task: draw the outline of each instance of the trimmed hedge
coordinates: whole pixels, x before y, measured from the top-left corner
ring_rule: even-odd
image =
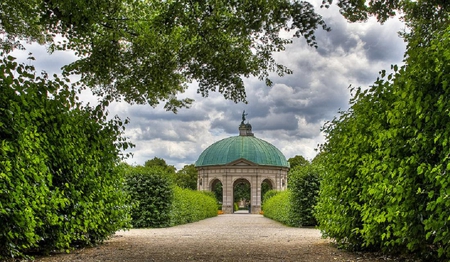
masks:
[[[118,230],[129,226],[128,208],[126,204],[127,198],[122,188],[124,178],[116,167],[120,160],[119,154],[128,144],[121,138],[122,124],[118,119],[107,120],[102,107],[93,108],[84,106],[77,102],[76,94],[69,88],[64,80],[56,77],[50,81],[45,73],[37,77],[33,67],[17,64],[11,56],[0,60],[0,89],[2,93],[0,99],[0,260],[25,256],[27,252],[49,252],[55,250],[69,250],[73,248],[99,243]]]
[[[320,165],[307,165],[305,166],[298,166],[291,170],[289,174],[289,182],[287,191],[283,191],[269,190],[263,197],[264,201],[263,204],[264,216],[275,220],[289,226],[299,227],[306,226],[315,226],[317,222],[314,215],[314,209],[317,202],[320,186],[319,174],[320,170]]]
[[[204,219],[212,217],[217,216],[218,210],[217,202],[213,193],[209,192],[196,191],[189,189],[185,189],[175,186],[174,191],[174,196],[170,214],[170,223],[172,226],[177,225],[194,222]]]
[[[267,191],[263,196],[263,200],[262,202],[264,206],[265,201],[266,201],[279,193],[281,191],[273,190],[274,189]]]
[[[131,202],[132,208],[131,213],[132,223],[133,227],[142,228],[156,228],[171,226],[170,215],[172,208],[172,203],[174,198],[173,185],[170,177],[162,168],[137,166],[128,168],[126,178],[126,188],[131,198]]]
[[[311,165],[307,165],[305,166],[299,166],[293,169],[289,174],[289,182],[288,186],[291,193],[290,199],[291,205],[291,220],[292,226],[300,227],[303,226],[314,226],[318,224],[314,215],[314,208],[317,202],[320,188],[319,174],[320,170],[319,166]]]
[[[139,166],[135,167],[129,167],[125,169],[127,183],[126,188],[131,198],[132,211],[131,209],[132,225],[137,228],[157,228],[173,226],[197,221],[217,215],[218,206],[213,192],[208,192],[196,191],[189,189],[184,189],[174,185],[171,175],[165,170],[159,167],[154,166],[150,167]]]
[[[408,43],[410,48],[406,56],[406,66],[400,68],[393,66],[395,72],[386,77],[384,71],[371,88],[363,91],[358,89],[351,101],[351,108],[329,123],[324,129],[327,141],[322,148],[326,160],[324,164],[327,172],[323,174],[320,196],[316,210],[321,229],[325,236],[335,239],[336,243],[348,249],[379,251],[389,254],[410,253],[418,256],[424,261],[450,261],[450,141],[450,27],[447,27],[435,35],[426,33],[426,41]]]
[[[291,192],[288,190],[284,191],[281,191],[264,202],[264,216],[272,219],[282,223],[289,226],[292,226],[291,209],[291,205],[290,198]]]

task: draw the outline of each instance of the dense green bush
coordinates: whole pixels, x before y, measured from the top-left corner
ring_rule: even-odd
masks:
[[[128,166],[124,168],[126,175],[126,188],[131,198],[131,203],[132,207],[131,214],[133,226],[139,228],[154,228],[165,227],[194,222],[217,215],[217,201],[213,192],[194,191],[194,190],[181,188],[175,185],[170,172],[163,168],[155,166]]]
[[[426,43],[419,41],[410,44],[405,66],[401,68],[393,67],[396,72],[385,79],[378,79],[372,88],[365,91],[357,90],[350,109],[329,124],[325,129],[327,141],[323,148],[326,171],[321,181],[321,189],[319,201],[316,209],[320,227],[326,236],[333,238],[342,245],[347,248],[380,250],[390,253],[414,253],[424,257],[428,261],[436,260],[437,256],[448,261],[450,257],[450,203],[449,199],[450,189],[450,145],[449,141],[450,133],[450,27],[433,35],[427,35]]]
[[[288,190],[284,191],[281,191],[265,201],[263,206],[264,212],[264,216],[272,219],[282,223],[286,225],[292,226],[291,209],[291,201],[290,203],[291,192]]]
[[[313,226],[317,224],[314,214],[314,208],[318,197],[320,185],[319,178],[320,168],[319,164],[309,164],[305,165],[299,165],[290,170],[289,175],[288,191],[283,191],[269,190],[263,197],[263,204],[264,216],[268,217],[287,225],[296,227],[309,226]]]
[[[44,74],[36,78],[33,66],[25,66],[14,63],[12,57],[2,59],[0,66],[0,134],[1,140],[0,153],[0,259],[20,256],[29,251],[67,250],[77,246],[95,244],[105,239],[117,230],[128,226],[129,221],[126,195],[122,189],[123,177],[116,167],[119,160],[119,150],[128,146],[120,137],[122,130],[118,128],[123,124],[117,120],[107,121],[102,107],[94,108],[83,106],[76,101],[76,97],[63,80],[56,77],[52,81]]]
[[[139,166],[135,167],[130,167],[126,169],[126,188],[131,198],[132,210],[131,209],[132,224],[134,227],[145,228],[150,227],[157,228],[170,226],[170,215],[172,208],[172,203],[174,199],[173,185],[170,176],[162,168],[156,167],[150,167]]]
[[[303,226],[313,226],[317,224],[314,214],[314,208],[317,202],[320,187],[319,174],[319,166],[311,164],[303,166],[299,166],[289,171],[289,182],[288,187],[291,193],[290,197],[291,207],[291,220],[292,226],[300,227]]]
[[[177,225],[194,222],[211,217],[217,216],[217,202],[214,193],[210,192],[196,191],[189,189],[184,189],[177,186],[174,189],[174,195],[173,204],[171,208],[170,217],[170,222],[172,226]]]
[[[275,190],[271,189],[273,190],[268,190],[263,196],[262,202],[263,206],[265,202],[266,201],[272,197],[278,194],[280,191]]]

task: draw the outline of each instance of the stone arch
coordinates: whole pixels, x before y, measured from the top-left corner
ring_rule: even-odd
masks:
[[[221,204],[222,204],[224,197],[224,193],[225,191],[223,189],[223,184],[220,178],[214,178],[210,180],[209,187],[209,191],[213,192],[215,195],[220,205]],[[216,192],[216,186],[220,185],[218,184],[220,183],[221,190],[219,190],[223,192],[222,193],[220,197],[219,196],[218,192]]]
[[[216,177],[215,177],[211,179],[209,183],[209,189],[212,190],[213,190],[214,185],[219,182],[223,184],[220,178]]]
[[[250,205],[251,207],[251,201],[253,188],[252,187],[251,179],[244,177],[240,177],[233,179],[232,188],[232,194],[231,199],[233,199],[233,204],[235,201],[235,193],[236,187],[240,184],[246,185],[248,185],[248,196],[244,197],[245,203],[240,203],[237,205],[243,205],[248,208],[247,205]],[[237,211],[238,210],[234,210],[234,204],[233,206],[233,211]],[[251,212],[250,209],[249,209],[249,213]]]
[[[260,199],[260,203],[263,204],[263,198],[265,193],[269,190],[276,189],[276,184],[272,179],[268,178],[263,178],[260,185],[261,190]]]
[[[240,182],[244,182],[249,183],[250,187],[252,187],[252,184],[249,178],[245,177],[236,177],[238,178],[234,178],[232,181],[233,187],[236,183]],[[243,181],[240,181],[241,180]]]

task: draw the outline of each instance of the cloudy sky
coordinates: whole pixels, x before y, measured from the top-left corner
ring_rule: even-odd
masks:
[[[256,79],[245,79],[248,104],[228,102],[219,94],[212,94],[204,99],[196,93],[197,87],[193,85],[182,95],[196,100],[191,108],[179,110],[178,114],[165,111],[162,106],[154,108],[147,105],[131,105],[124,103],[113,103],[109,109],[111,115],[118,115],[123,119],[130,118],[131,122],[127,127],[125,135],[137,146],[132,150],[134,157],[126,161],[131,164],[142,164],[147,160],[157,157],[165,159],[167,163],[181,169],[184,165],[194,163],[203,150],[213,143],[224,138],[237,135],[243,109],[248,113],[247,119],[252,126],[255,136],[271,143],[280,149],[288,159],[296,155],[301,155],[310,160],[315,157],[317,145],[324,142],[323,134],[319,131],[325,122],[333,119],[339,109],[347,109],[350,96],[349,86],[368,88],[376,79],[380,70],[389,70],[391,64],[401,64],[406,45],[397,33],[405,28],[397,19],[391,19],[382,26],[373,20],[363,23],[348,23],[339,13],[336,7],[328,9],[318,10],[332,29],[331,32],[317,31],[318,49],[308,47],[303,39],[297,39],[284,52],[275,54],[277,61],[289,67],[295,73],[284,77],[272,77],[274,84],[270,89]],[[34,63],[39,70],[43,69],[51,73],[58,72],[61,66],[76,59],[71,53],[57,53],[49,56],[43,47],[34,45],[28,47],[27,52],[32,52],[36,59]],[[83,101],[95,101],[95,97],[87,93],[82,96]],[[24,53],[17,56],[25,57]]]

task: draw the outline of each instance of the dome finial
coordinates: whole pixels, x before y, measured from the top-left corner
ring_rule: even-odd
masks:
[[[245,120],[246,120],[246,116],[249,115],[245,113],[245,109],[242,114],[242,120],[241,125],[243,125]]]
[[[242,121],[239,127],[239,132],[240,136],[254,136],[254,134],[252,132],[252,127],[249,123],[245,124],[246,116],[249,114],[245,113],[245,109],[242,114]]]

